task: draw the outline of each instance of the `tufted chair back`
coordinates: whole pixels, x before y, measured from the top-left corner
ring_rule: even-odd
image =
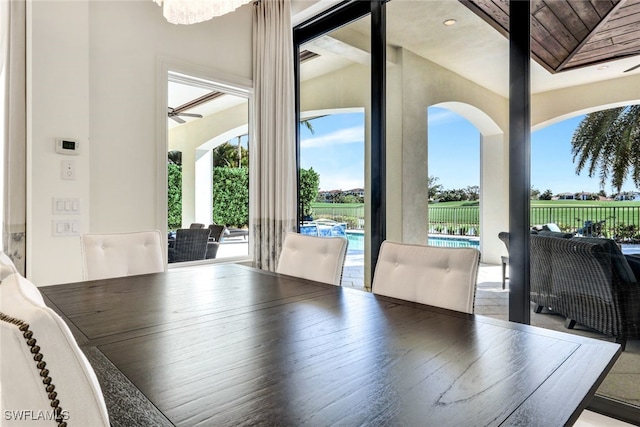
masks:
[[[381,247],[375,270],[372,287],[372,293],[468,313],[473,313],[477,277],[480,253],[476,248],[452,248],[395,243],[384,241]]]
[[[136,232],[103,234],[85,234],[81,236],[81,243],[84,267],[84,276],[86,280],[94,280],[115,277],[161,272],[165,270],[165,266],[161,236],[158,230]]]
[[[69,425],[107,427],[109,423],[105,402],[95,372],[80,349],[66,324],[55,312],[46,306],[33,303],[21,290],[36,287],[16,272],[3,278],[0,284],[0,347],[2,351],[2,362],[0,366],[0,409],[3,426],[44,425],[56,425],[55,421],[47,421],[54,418],[56,407],[60,412],[62,422],[68,419]]]
[[[290,232],[286,234],[278,262],[276,272],[284,274],[335,285],[340,287],[348,240],[342,237],[321,237],[305,235]]]

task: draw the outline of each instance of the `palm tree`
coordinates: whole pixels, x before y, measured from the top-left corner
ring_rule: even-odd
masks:
[[[574,162],[578,160],[576,167],[576,175],[587,167],[589,177],[593,177],[598,171],[600,179],[600,185],[603,189],[609,178],[613,187],[619,192],[627,177],[630,172],[635,186],[640,188],[640,105],[635,105],[605,110],[587,114],[575,131],[571,141],[573,158]]]
[[[240,147],[240,154],[238,149],[238,145],[226,142],[213,149],[213,158],[214,166],[219,167],[227,167],[231,168],[244,166],[248,166],[248,150],[241,146]]]

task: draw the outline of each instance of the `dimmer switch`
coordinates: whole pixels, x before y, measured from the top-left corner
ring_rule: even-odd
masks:
[[[63,160],[61,161],[62,169],[62,174],[61,178],[64,180],[74,180],[76,179],[75,172],[75,162],[72,160]]]

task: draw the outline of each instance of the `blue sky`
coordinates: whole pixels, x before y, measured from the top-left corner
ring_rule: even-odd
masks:
[[[364,186],[364,117],[362,113],[332,114],[312,120],[314,135],[305,127],[301,126],[301,167],[306,168],[313,167],[320,176],[320,190],[359,188]],[[480,185],[480,148],[478,131],[470,122],[453,112],[432,106],[429,111],[429,174],[439,178],[438,182],[446,189],[464,188],[471,185]],[[553,193],[586,191],[595,192],[600,190],[598,177],[589,178],[584,170],[580,175],[576,175],[571,153],[570,141],[576,127],[584,116],[580,115],[546,127],[531,133],[531,184],[542,192],[549,188]],[[634,191],[636,186],[628,179],[622,191]],[[612,189],[608,184],[604,190],[610,195]]]
[[[317,118],[310,121],[314,131],[313,135],[305,126],[301,126],[300,134],[301,144],[301,167],[307,169],[311,166],[320,176],[320,189],[324,190],[364,188],[364,113],[346,113],[326,116]]]
[[[432,107],[429,111],[429,174],[437,177],[444,188],[463,188],[469,185],[479,185],[479,133],[472,124],[460,116],[448,110]],[[531,136],[531,185],[542,192],[549,188],[554,194],[565,192],[598,192],[600,188],[598,177],[589,178],[586,170],[576,175],[571,152],[571,139],[574,131],[584,116],[580,115],[551,125],[533,132]],[[621,191],[634,191],[635,187],[631,180],[627,180]],[[604,189],[608,195],[613,191],[608,183]],[[465,153],[465,156],[457,155],[451,156],[451,153]]]

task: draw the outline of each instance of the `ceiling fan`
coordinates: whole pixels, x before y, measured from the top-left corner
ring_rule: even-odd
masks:
[[[200,114],[198,114],[182,112],[175,108],[169,107],[168,108],[168,117],[181,124],[187,122],[178,116],[182,116],[187,117],[201,118],[204,117]]]
[[[217,91],[213,91],[206,94],[184,104],[174,108],[168,106],[168,117],[181,124],[187,122],[178,116],[200,118],[204,117],[200,114],[189,113],[183,112],[185,111],[208,102],[212,100],[220,97],[225,94],[222,92]]]
[[[634,66],[622,72],[624,72],[624,73],[632,71],[640,67],[640,64],[638,64]]]

